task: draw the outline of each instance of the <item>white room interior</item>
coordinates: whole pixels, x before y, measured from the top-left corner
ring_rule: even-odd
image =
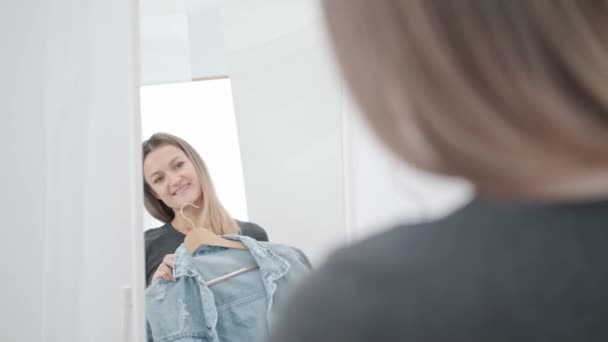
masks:
[[[24,0],[0,5],[0,35],[5,43],[0,60],[2,67],[3,119],[0,136],[6,151],[1,175],[7,180],[2,203],[8,234],[1,240],[2,264],[9,279],[2,284],[3,302],[0,317],[9,319],[0,331],[1,341],[144,341],[143,294],[143,240],[141,158],[141,139],[157,130],[172,131],[189,139],[213,135],[213,128],[203,123],[221,124],[226,135],[214,137],[221,150],[201,139],[197,144],[208,163],[222,197],[235,217],[249,219],[267,229],[271,240],[300,247],[317,266],[336,248],[388,227],[392,221],[414,222],[444,215],[468,200],[471,189],[461,181],[440,179],[414,171],[394,160],[362,123],[336,71],[316,1],[253,1],[221,0],[162,1]],[[184,127],[170,127],[159,118],[139,117],[139,84],[143,85],[142,98],[152,94],[153,86],[167,85],[166,89],[196,80],[202,83],[219,77],[223,96],[231,91],[232,104],[222,101],[223,110],[233,113],[231,117],[212,117],[220,111],[200,109],[201,117],[172,107],[165,115],[185,115],[191,121]],[[141,107],[142,113],[160,113],[154,111]]]

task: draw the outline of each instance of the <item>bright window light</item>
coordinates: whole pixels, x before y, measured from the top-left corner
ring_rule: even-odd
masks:
[[[236,123],[229,78],[205,81],[145,86],[141,88],[140,96],[143,138],[147,139],[155,132],[164,132],[176,135],[187,141],[200,153],[208,168],[215,187],[222,204],[235,219],[248,220],[244,183]],[[144,230],[163,225],[144,212]]]

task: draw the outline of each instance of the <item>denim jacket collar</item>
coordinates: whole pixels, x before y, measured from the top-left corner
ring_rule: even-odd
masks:
[[[272,283],[283,277],[290,270],[290,264],[283,258],[254,239],[243,235],[225,235],[222,237],[232,240],[241,241],[249,250],[256,262],[264,279]],[[210,248],[205,245],[191,255],[183,243],[177,249],[175,253],[175,261],[174,276],[176,279],[183,276],[191,276],[196,278],[203,283],[205,282],[195,270],[193,263],[193,258],[199,255]]]

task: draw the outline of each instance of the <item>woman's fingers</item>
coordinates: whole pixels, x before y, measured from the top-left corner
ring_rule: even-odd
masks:
[[[165,264],[171,268],[175,267],[174,266],[175,259],[174,254],[169,254],[165,256],[162,263]]]
[[[173,276],[174,256],[172,255],[167,255],[163,260],[163,262],[159,266],[153,276],[153,279],[160,278],[164,279],[162,280],[170,281],[174,280]]]
[[[167,266],[163,264],[161,264],[155,273],[153,277],[153,279],[160,278],[167,281],[170,281],[172,277],[171,271],[167,269]]]

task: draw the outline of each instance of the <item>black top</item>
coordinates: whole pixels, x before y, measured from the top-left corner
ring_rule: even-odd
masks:
[[[149,285],[152,276],[157,268],[161,263],[164,257],[168,254],[173,254],[179,245],[184,241],[185,235],[178,231],[169,223],[160,227],[145,231],[145,246],[146,268],[146,281]],[[266,231],[258,225],[250,222],[244,222],[236,220],[241,230],[241,234],[251,237],[259,241],[268,241],[268,237]]]
[[[478,199],[449,217],[432,223],[401,226],[343,249],[334,254],[327,263],[309,278],[276,324],[272,342],[331,341],[608,341],[608,200],[578,204],[528,205],[489,202]]]

